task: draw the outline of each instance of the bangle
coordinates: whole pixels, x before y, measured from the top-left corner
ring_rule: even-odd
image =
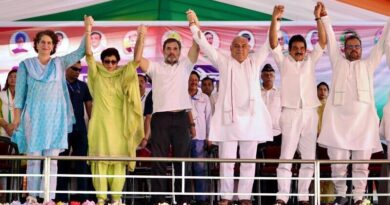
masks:
[[[319,17],[314,19],[316,20],[315,21],[321,20],[321,18]]]

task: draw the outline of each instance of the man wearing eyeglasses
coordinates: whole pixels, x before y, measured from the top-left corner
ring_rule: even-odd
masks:
[[[88,147],[87,130],[84,118],[84,105],[89,119],[91,115],[92,105],[92,98],[87,85],[85,82],[78,80],[78,78],[82,69],[80,61],[66,69],[66,78],[68,89],[76,120],[76,122],[73,126],[73,131],[68,134],[68,149],[61,153],[60,156],[87,156]],[[71,164],[70,166],[71,161],[65,160],[58,160],[58,174],[68,174],[72,173],[79,174],[89,174],[86,162],[77,160],[75,162],[75,170],[70,170]],[[76,178],[77,182],[77,191],[87,191],[91,186],[91,182],[90,178]],[[57,190],[68,190],[69,177],[58,177]],[[75,200],[82,202],[88,199],[93,200],[84,194],[81,194],[77,197],[71,197],[71,201]],[[56,199],[64,202],[68,202],[68,194],[57,194]]]
[[[327,35],[329,54],[332,66],[332,86],[329,97],[324,110],[322,127],[318,142],[322,146],[327,147],[330,160],[349,160],[352,155],[352,160],[366,160],[371,158],[371,154],[382,149],[380,143],[378,126],[379,122],[375,106],[373,76],[376,68],[380,62],[385,50],[385,41],[389,42],[388,29],[390,20],[384,28],[384,34],[377,44],[373,47],[367,58],[362,59],[362,46],[360,38],[356,35],[352,35],[346,38],[344,43],[345,57],[341,53],[329,18],[326,14],[325,6],[322,11],[325,15],[320,19],[324,24]],[[352,180],[353,188],[353,197],[355,205],[362,204],[367,182],[367,179]],[[348,201],[345,196],[347,189],[346,180],[334,180],[337,195],[335,204],[346,204]],[[368,164],[353,164],[352,169],[352,178],[367,178],[369,173]],[[347,164],[331,164],[332,178],[339,178],[347,176]]]

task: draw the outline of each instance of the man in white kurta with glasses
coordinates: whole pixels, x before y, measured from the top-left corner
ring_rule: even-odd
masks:
[[[211,120],[209,140],[218,143],[219,147],[219,158],[227,158],[236,159],[237,147],[240,146],[240,158],[249,159],[256,159],[257,144],[266,141],[272,141],[273,136],[272,131],[272,120],[262,99],[260,92],[259,74],[263,63],[269,52],[268,46],[263,45],[262,48],[252,55],[248,55],[250,48],[247,39],[239,36],[234,38],[230,47],[231,55],[224,55],[219,52],[209,44],[197,25],[190,22],[197,22],[196,13],[190,10],[187,13],[187,17],[190,23],[193,38],[198,44],[203,52],[208,56],[214,67],[218,68],[220,73],[220,89],[219,96],[216,103],[215,112]],[[241,179],[238,185],[238,197],[240,201],[240,205],[251,205],[251,196],[247,193],[252,193],[253,179]],[[221,187],[222,199],[218,204],[227,205],[232,203],[233,195],[224,195],[224,193],[233,193],[234,179],[221,179]],[[255,171],[255,163],[240,163],[240,176],[245,177],[254,177]],[[220,168],[220,175],[224,177],[233,177],[234,173],[234,163],[221,163]],[[265,44],[269,44],[266,40]]]
[[[352,155],[352,160],[366,160],[371,158],[371,154],[381,150],[381,146],[379,136],[379,121],[375,105],[374,92],[374,72],[378,66],[385,51],[386,40],[389,41],[388,33],[389,21],[385,27],[382,37],[376,45],[371,50],[368,57],[364,59],[361,58],[362,52],[362,46],[360,38],[355,35],[347,36],[344,43],[345,57],[340,51],[329,17],[325,15],[321,20],[324,24],[327,35],[329,56],[332,64],[332,86],[328,100],[324,110],[322,127],[318,142],[322,146],[327,147],[330,160],[349,160]],[[367,182],[365,179],[353,180],[353,197],[355,205],[362,204]],[[348,201],[345,196],[347,189],[346,180],[334,180],[337,195],[335,204],[346,204]],[[365,178],[369,175],[368,164],[352,164],[352,178]],[[332,178],[339,178],[347,176],[347,164],[331,164]],[[325,6],[322,12],[326,13]]]

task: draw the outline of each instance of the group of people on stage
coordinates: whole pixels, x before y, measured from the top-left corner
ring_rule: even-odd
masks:
[[[201,29],[199,21],[194,11],[188,9],[187,17],[194,40],[186,56],[181,56],[182,43],[174,36],[168,37],[163,45],[164,62],[154,62],[143,57],[144,40],[147,34],[147,26],[139,25],[133,61],[119,67],[120,55],[116,48],[108,48],[102,51],[100,61],[94,58],[91,46],[91,33],[94,22],[91,16],[84,16],[85,34],[78,49],[62,57],[53,57],[58,41],[56,34],[50,30],[39,31],[34,38],[34,48],[38,56],[21,61],[18,70],[9,72],[5,89],[0,95],[3,105],[0,125],[4,128],[2,135],[9,135],[18,146],[20,152],[32,156],[50,156],[67,155],[90,156],[113,157],[135,157],[137,147],[145,147],[149,141],[152,157],[206,157],[205,147],[213,143],[218,145],[218,157],[225,159],[243,158],[256,159],[258,144],[273,140],[275,136],[281,135],[281,159],[292,159],[297,150],[302,159],[314,160],[316,156],[316,144],[325,147],[331,160],[359,160],[370,159],[372,153],[380,151],[379,122],[375,107],[373,74],[384,54],[390,59],[390,46],[389,21],[384,28],[382,36],[366,59],[362,59],[362,46],[360,38],[354,34],[345,38],[344,56],[340,51],[331,23],[323,3],[319,2],[314,9],[314,18],[317,24],[319,42],[311,52],[307,52],[306,39],[301,35],[294,35],[289,39],[288,53],[284,54],[277,37],[285,7],[279,5],[275,6],[267,38],[260,49],[251,54],[247,38],[237,35],[230,44],[230,55],[225,55],[210,45]],[[121,194],[126,180],[125,176],[127,168],[132,172],[135,168],[135,162],[90,160],[76,162],[77,174],[116,175],[124,177],[92,177],[92,184],[96,192],[97,204],[102,205],[108,202],[106,191],[114,191],[110,198],[113,204],[121,204]],[[237,194],[240,205],[252,205],[251,195],[255,172],[255,163],[241,163],[239,169],[240,177],[237,188]],[[219,205],[229,205],[233,204],[234,180],[234,163],[221,163],[219,167],[221,179],[219,189],[222,196]],[[212,93],[214,84],[212,78],[201,79],[199,74],[193,70],[201,49],[219,71],[219,88],[217,94]],[[277,169],[278,189],[275,205],[288,204],[290,189],[291,163],[280,163]],[[309,205],[309,188],[314,170],[314,164],[301,164],[298,183],[299,205]],[[331,88],[324,82],[317,86],[315,72],[316,64],[326,49],[333,69]],[[27,182],[28,197],[27,204],[37,203],[38,191],[43,189],[43,177],[29,176]],[[353,180],[353,204],[362,204],[367,180]],[[337,197],[334,204],[347,204],[347,186],[345,180],[334,180]],[[50,174],[69,173],[69,161],[50,160]],[[166,178],[151,179],[151,192],[169,193],[168,182]],[[68,190],[68,179],[52,176],[50,180],[50,191]],[[274,87],[275,70],[269,64],[263,65],[270,52],[274,59],[280,72],[281,89]],[[367,164],[352,164],[352,177],[366,178],[369,173]],[[168,165],[164,162],[152,162],[150,174],[158,176],[166,175]],[[345,177],[347,173],[347,164],[331,164],[333,178]],[[27,174],[41,174],[41,160],[27,160]],[[81,71],[80,59],[85,56],[88,67],[88,85],[77,79]],[[193,163],[193,174],[197,176],[207,176],[205,163]],[[174,163],[174,175],[187,175],[191,167],[182,167],[181,163]],[[50,200],[69,202],[68,194],[50,192]],[[206,180],[196,179],[194,186],[196,192],[207,192]],[[83,178],[77,178],[77,190],[90,190],[89,181]],[[179,205],[190,204],[192,196],[176,194],[176,200]],[[165,195],[152,195],[154,205],[168,205]],[[174,190],[180,192],[184,183],[187,190],[191,188],[190,181],[175,180]],[[145,94],[145,83],[149,77],[153,85],[152,92]],[[207,196],[199,195],[195,197],[197,204],[207,204]],[[76,200],[80,202],[92,199],[87,195],[80,194]],[[90,120],[87,127],[84,121],[84,108]],[[137,74],[137,67],[145,74]],[[259,73],[264,83],[259,84]],[[198,88],[200,80],[202,89]]]

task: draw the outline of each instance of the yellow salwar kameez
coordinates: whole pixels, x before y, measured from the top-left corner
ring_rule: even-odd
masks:
[[[135,62],[131,62],[113,71],[108,71],[101,63],[95,62],[93,56],[87,56],[88,70],[88,86],[93,98],[93,102],[92,115],[89,123],[88,132],[89,156],[118,157],[136,157],[136,149],[144,136],[143,127],[143,119],[136,67],[138,66]],[[126,165],[128,165],[131,172],[135,167],[135,162],[115,161],[90,161],[91,169],[93,175],[126,175]],[[94,177],[93,182],[96,191],[107,191],[109,186],[111,191],[122,191],[125,182],[125,178],[116,178]],[[107,194],[97,194],[97,198],[101,201],[107,198]],[[115,201],[120,199],[122,195],[116,194],[111,197]]]

